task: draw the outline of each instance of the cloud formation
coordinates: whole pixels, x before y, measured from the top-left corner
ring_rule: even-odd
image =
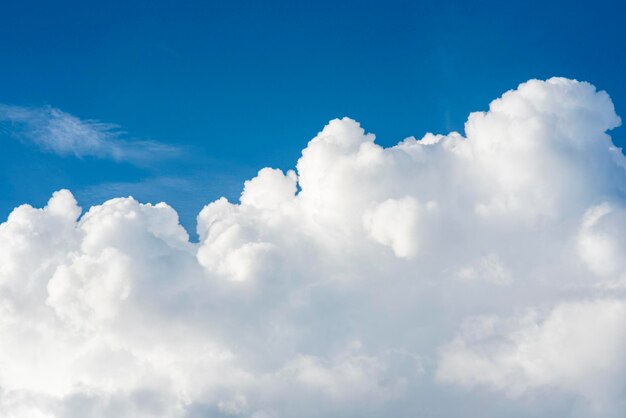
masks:
[[[390,148],[382,148],[353,119],[334,119],[305,147],[294,171],[265,168],[244,185],[239,204],[220,199],[205,206],[197,218],[198,243],[191,243],[174,210],[166,204],[142,204],[130,197],[110,200],[83,213],[69,190],[57,191],[42,210],[26,205],[16,208],[0,229],[0,414],[7,417],[222,417],[537,416],[621,416],[625,406],[626,280],[626,159],[605,132],[621,124],[608,95],[587,83],[557,78],[528,81],[491,103],[488,111],[471,114],[465,126],[466,138],[458,133],[409,138]]]
[[[57,108],[48,106],[42,107],[24,107],[0,104],[0,126],[4,126],[11,135],[23,141],[32,143],[45,151],[50,152],[63,156],[108,158],[117,161],[128,161],[134,163],[144,163],[157,159],[162,159],[178,152],[176,148],[158,142],[141,140],[128,141],[120,138],[121,132],[118,126],[90,120],[82,120]]]

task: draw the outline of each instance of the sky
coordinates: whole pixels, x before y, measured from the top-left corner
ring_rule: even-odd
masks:
[[[626,33],[622,22],[623,2],[548,2],[332,1],[299,2],[273,1],[193,2],[145,1],[118,2],[4,1],[0,18],[0,102],[11,106],[56,108],[77,118],[115,125],[124,139],[152,141],[179,149],[176,158],[157,158],[143,163],[84,155],[80,158],[51,152],[38,152],[37,148],[11,139],[12,127],[0,126],[0,136],[5,150],[0,157],[0,210],[5,216],[14,206],[26,202],[44,204],[51,192],[63,187],[72,189],[81,204],[89,206],[115,196],[132,195],[145,202],[167,201],[180,212],[184,226],[193,233],[196,214],[206,202],[223,195],[236,201],[243,181],[265,166],[290,169],[303,147],[330,119],[347,116],[359,121],[387,147],[409,136],[462,130],[468,113],[484,109],[491,99],[529,79],[559,76],[589,81],[610,93],[618,111],[626,106],[626,88],[621,69],[626,67],[622,46]],[[626,137],[618,129],[613,137],[622,146]]]
[[[619,2],[262,2],[23,2],[3,2],[0,16],[0,210],[0,416],[8,418],[218,418],[451,417],[622,418],[626,408],[626,160],[622,117],[626,103],[623,11]]]

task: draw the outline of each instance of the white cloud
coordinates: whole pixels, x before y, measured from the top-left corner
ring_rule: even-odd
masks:
[[[626,373],[624,354],[626,347],[626,301],[621,299],[596,299],[592,301],[563,302],[558,304],[549,312],[543,315],[533,310],[514,318],[480,317],[467,319],[461,334],[451,343],[443,347],[437,375],[440,380],[467,386],[481,384],[518,396],[531,389],[554,387],[575,392],[587,397],[593,402],[605,402],[612,396],[620,396],[623,388],[620,382]]]
[[[510,283],[512,279],[510,270],[506,267],[495,253],[491,253],[478,260],[476,264],[472,266],[465,266],[458,270],[457,274],[459,278],[466,280],[484,280],[498,284],[506,284]]]
[[[577,242],[579,255],[589,270],[599,276],[603,276],[616,281],[626,282],[626,256],[626,241],[621,233],[623,225],[626,225],[626,213],[623,206],[617,211],[609,204],[605,202],[599,205],[591,207],[584,215]]]
[[[89,120],[82,120],[57,108],[48,106],[42,107],[24,107],[0,104],[0,126],[4,125],[5,130],[11,135],[23,141],[32,143],[45,151],[64,156],[108,158],[117,161],[129,161],[135,163],[144,163],[157,159],[165,158],[179,152],[176,148],[160,143],[152,141],[140,140],[129,141],[120,138],[122,133],[116,125]]]
[[[294,172],[265,168],[245,184],[239,204],[220,199],[207,205],[198,216],[199,243],[191,243],[174,210],[166,204],[141,204],[132,198],[112,199],[83,213],[69,191],[58,191],[43,210],[24,205],[14,210],[0,230],[0,416],[101,417],[184,417],[207,416],[281,417],[468,415],[495,416],[620,416],[624,395],[626,327],[626,266],[621,255],[626,247],[626,167],[624,155],[617,153],[606,131],[620,124],[608,95],[588,84],[564,79],[526,82],[492,103],[488,112],[471,114],[466,125],[467,138],[457,133],[410,138],[384,149],[354,121],[346,118],[331,121],[305,148]],[[483,398],[464,396],[469,389]]]

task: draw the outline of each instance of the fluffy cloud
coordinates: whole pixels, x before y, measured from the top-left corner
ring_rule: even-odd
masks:
[[[562,302],[545,314],[532,310],[517,317],[503,319],[491,316],[481,316],[470,318],[463,324],[461,335],[441,349],[441,359],[437,373],[440,380],[468,386],[480,384],[518,396],[531,389],[553,387],[571,391],[587,397],[593,402],[601,402],[598,407],[602,408],[607,399],[620,393],[624,389],[620,381],[625,372],[626,329],[624,325],[626,314],[626,301],[619,299],[597,299],[590,301]]]
[[[48,106],[42,107],[25,107],[0,104],[0,124],[15,137],[23,141],[32,143],[45,151],[64,156],[108,158],[118,161],[129,161],[135,163],[142,163],[170,156],[179,152],[176,148],[152,141],[129,141],[120,139],[119,126],[88,120],[82,120],[57,108]]]
[[[471,114],[465,127],[466,137],[458,133],[410,138],[384,149],[352,119],[334,119],[305,147],[294,171],[265,168],[244,185],[239,204],[220,199],[207,205],[197,217],[198,243],[190,241],[174,210],[166,204],[142,204],[131,198],[112,199],[83,213],[69,191],[57,191],[42,210],[20,205],[0,227],[0,415],[10,417],[179,417],[459,416],[475,409],[480,416],[622,416],[625,389],[626,311],[626,160],[605,132],[621,124],[608,95],[585,83],[558,78],[545,81],[531,80],[491,103],[488,111]]]

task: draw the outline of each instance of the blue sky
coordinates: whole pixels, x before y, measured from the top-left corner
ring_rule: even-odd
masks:
[[[236,201],[244,181],[265,166],[291,169],[304,146],[331,118],[349,116],[357,120],[384,145],[391,145],[410,135],[420,137],[427,131],[442,133],[462,129],[469,111],[484,110],[489,101],[527,79],[560,76],[586,80],[609,92],[620,115],[626,107],[623,43],[626,38],[623,2],[543,2],[335,1],[329,2],[253,1],[213,2],[135,1],[81,2],[5,1],[0,14],[0,102],[14,109],[58,109],[81,120],[116,125],[103,129],[106,139],[161,144],[167,149],[145,158],[113,158],[102,153],[75,155],[38,147],[31,141],[13,140],[24,135],[23,128],[7,122],[0,129],[3,151],[0,156],[0,210],[5,217],[14,206],[26,202],[41,206],[55,189],[71,188],[84,208],[112,197],[131,194],[142,201],[166,201],[179,211],[183,224],[193,231],[197,212],[204,204],[222,195]],[[626,144],[622,127],[612,132],[617,145]]]

